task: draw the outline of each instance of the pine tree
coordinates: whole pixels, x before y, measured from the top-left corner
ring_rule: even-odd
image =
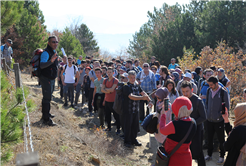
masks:
[[[83,47],[83,50],[86,55],[91,55],[96,52],[98,52],[99,48],[97,44],[97,42],[94,38],[93,32],[88,28],[86,24],[81,24],[79,28],[77,28],[75,32],[75,36],[80,42]]]
[[[22,141],[23,137],[22,136],[23,132],[22,129],[24,120],[25,112],[25,108],[23,104],[21,104],[23,101],[23,96],[22,89],[18,87],[16,91],[11,84],[9,82],[6,76],[2,70],[0,71],[1,75],[1,162],[3,163],[9,160],[10,160],[13,155],[11,146],[17,143]],[[27,106],[29,110],[34,108],[35,106],[32,100],[29,100]],[[27,88],[24,88],[24,93],[26,98],[27,97],[29,92]]]
[[[63,35],[61,36],[60,41],[59,43],[57,53],[58,51],[58,55],[62,56],[63,55],[61,51],[61,48],[65,48],[64,49],[67,55],[73,55],[73,56],[78,58],[81,54],[84,58],[85,56],[82,45],[81,45],[79,40],[74,36],[72,34],[70,30],[68,29],[70,28],[65,28],[64,32],[63,30]]]
[[[10,28],[14,23],[18,22],[22,14],[24,1],[1,1],[1,35],[5,34],[8,28]]]

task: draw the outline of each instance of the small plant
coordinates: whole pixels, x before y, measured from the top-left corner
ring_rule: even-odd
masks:
[[[61,146],[60,148],[61,152],[65,152],[68,148],[68,147],[64,145],[65,146]]]

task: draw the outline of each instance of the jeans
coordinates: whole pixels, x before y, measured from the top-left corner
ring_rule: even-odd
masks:
[[[75,104],[77,104],[80,94],[82,88],[81,87],[81,83],[78,83],[76,87],[76,93],[75,100]]]
[[[42,93],[43,97],[42,102],[42,119],[45,121],[49,121],[50,119],[50,102],[52,98],[52,94],[54,90],[55,83],[55,79],[53,80],[48,79],[47,77],[41,76],[40,76],[39,80],[42,86]]]
[[[105,117],[104,112],[104,108],[100,108],[100,105],[101,99],[97,99],[96,103],[97,105],[98,110],[98,114],[100,122],[100,126],[104,126],[104,115]]]
[[[68,93],[70,93],[70,97],[71,105],[73,105],[74,97],[74,87],[73,83],[66,83],[66,86],[65,84],[63,91],[64,89],[64,95],[65,103],[67,103],[67,98],[68,96],[67,97]]]
[[[92,104],[93,96],[94,88],[90,88],[88,102],[89,112],[92,112]]]
[[[224,121],[218,122],[211,122],[207,121],[208,137],[208,151],[207,151],[209,156],[212,156],[213,150],[213,139],[215,132],[217,135],[217,137],[219,141],[220,157],[224,158],[225,152],[223,144],[224,144],[225,140],[224,125]]]
[[[120,129],[120,121],[119,114],[118,114],[113,110],[113,106],[114,102],[105,102],[105,119],[107,123],[109,129],[111,129],[111,114],[112,112],[114,117],[116,121],[117,130],[118,129]]]

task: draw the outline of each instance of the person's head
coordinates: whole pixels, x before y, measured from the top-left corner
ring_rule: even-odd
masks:
[[[171,79],[167,79],[166,83],[165,81],[165,86],[168,90],[170,92],[174,94],[176,94],[175,85],[176,85],[174,81]]]
[[[197,67],[196,67],[195,71],[197,75],[202,76],[203,72],[202,68],[199,66]]]
[[[116,68],[118,72],[122,66],[120,63],[116,65],[118,66]]]
[[[184,76],[183,80],[190,81],[191,81],[192,77],[192,74],[188,72],[187,71],[184,75]]]
[[[170,75],[170,74],[167,67],[165,66],[161,66],[159,72],[160,75],[167,74],[165,75]]]
[[[243,92],[243,97],[246,102],[246,89],[244,89]]]
[[[83,60],[81,59],[83,58],[80,54],[79,59],[79,60]]]
[[[86,66],[89,67],[91,62],[88,58],[86,61]]]
[[[107,67],[106,66],[102,66],[101,68],[102,70],[102,75],[106,75],[107,73]]]
[[[7,39],[6,45],[9,47],[12,46],[13,43],[11,39]]]
[[[131,84],[134,84],[136,80],[136,72],[133,70],[132,70],[128,72],[128,79]]]
[[[240,125],[244,125],[245,127],[246,123],[246,102],[242,103],[237,104],[234,110],[235,117],[234,126],[235,127],[239,126]]]
[[[149,72],[149,64],[148,63],[144,63],[143,66],[143,71],[147,72],[148,70]]]
[[[179,77],[183,76],[182,75],[182,70],[178,68],[177,69],[176,67],[175,72],[178,72],[179,73]]]
[[[151,58],[151,63],[154,63],[156,59],[155,55],[154,57],[153,55]]]
[[[71,55],[68,56],[68,61],[69,65],[71,65],[73,61],[73,56]]]
[[[57,37],[53,35],[52,37],[51,35],[48,39],[48,45],[54,50],[56,50],[58,45],[58,38]]]
[[[177,59],[173,58],[171,60],[171,64],[175,64],[176,60]]]
[[[156,97],[158,101],[162,102],[165,98],[168,98],[168,93],[169,95],[168,90],[166,87],[162,87],[158,89],[157,90],[155,94]]]
[[[114,69],[112,67],[108,67],[107,74],[109,78],[112,78],[113,77]]]
[[[156,65],[158,70],[160,68],[160,64],[159,61],[155,61],[154,63],[155,67]]]
[[[86,64],[86,61],[84,60],[82,60],[80,66],[83,68],[85,68]]]
[[[124,62],[124,60],[122,59],[120,59],[120,63],[123,64]]]
[[[137,68],[139,65],[139,60],[137,58],[134,62],[134,64]]]
[[[93,63],[93,67],[96,68],[101,67],[100,64],[100,62],[98,61],[94,61]]]
[[[151,70],[155,75],[157,71],[157,66],[153,65],[151,66]]]
[[[95,68],[95,73],[97,78],[101,78],[102,74],[102,72],[101,68]]]
[[[90,67],[86,67],[85,69],[85,73],[88,75],[91,69]]]
[[[213,70],[211,69],[207,69],[204,71],[205,79],[208,80],[213,74]]]
[[[192,104],[190,100],[186,97],[185,96],[181,96],[181,97],[176,98],[171,107],[172,107],[172,110],[176,118],[180,119],[181,118],[190,116],[190,115],[193,110]]]
[[[119,59],[116,59],[116,63],[117,65],[121,63]]]
[[[67,56],[65,54],[62,59],[63,63],[67,63]]]
[[[217,90],[218,86],[219,86],[218,83],[219,82],[217,77],[213,76],[209,77],[209,79],[207,80],[207,84],[208,83],[210,88],[214,91]]]
[[[125,66],[128,68],[132,67],[132,61],[131,60],[127,60]]]
[[[221,79],[225,76],[225,72],[223,68],[219,68],[218,71],[218,78]]]
[[[197,77],[197,73],[193,71],[194,72],[191,72],[192,75],[192,79],[196,79]]]
[[[126,72],[126,68],[123,66],[119,69],[119,73],[122,74]]]
[[[213,70],[213,75],[216,76],[217,76],[217,70],[216,66],[212,66],[209,68]]]
[[[114,58],[112,58],[112,62],[115,63],[116,61],[116,59]]]
[[[128,82],[128,74],[126,73],[124,73],[120,75],[122,83],[123,82]]]
[[[193,91],[192,87],[192,83],[191,83],[188,81],[183,81],[181,84],[181,89],[183,96],[190,98],[192,95],[192,91]]]
[[[171,76],[172,76],[172,80],[176,83],[178,83],[180,79],[179,78],[179,73],[177,72],[173,72]]]

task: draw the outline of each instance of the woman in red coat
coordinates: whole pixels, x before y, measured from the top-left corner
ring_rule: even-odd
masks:
[[[161,115],[160,126],[160,132],[164,135],[168,135],[164,144],[165,150],[169,155],[174,148],[185,136],[188,131],[193,120],[193,125],[192,129],[188,137],[178,150],[171,156],[169,162],[168,166],[192,166],[192,158],[190,148],[191,141],[196,131],[196,125],[195,120],[190,117],[190,115],[192,111],[193,110],[191,101],[186,97],[181,96],[183,97],[179,97],[173,102],[172,106],[172,110],[175,116],[175,120],[172,121],[167,124],[166,123],[166,117],[165,113]]]

